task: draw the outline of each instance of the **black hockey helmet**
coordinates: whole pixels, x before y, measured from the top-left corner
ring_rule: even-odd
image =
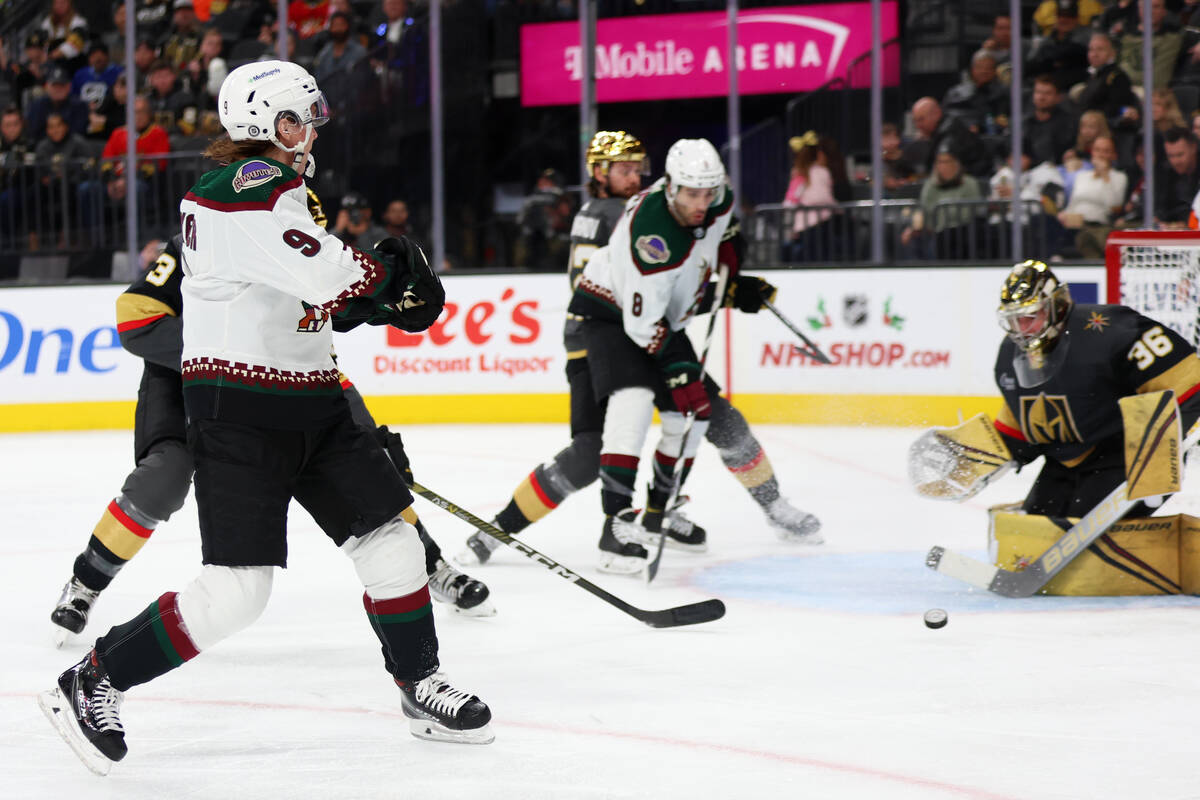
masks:
[[[1043,261],[1027,260],[1014,266],[1006,278],[1000,294],[1000,304],[997,312],[1000,325],[1010,339],[1026,354],[1046,353],[1052,349],[1064,330],[1073,304],[1067,284],[1060,281]]]

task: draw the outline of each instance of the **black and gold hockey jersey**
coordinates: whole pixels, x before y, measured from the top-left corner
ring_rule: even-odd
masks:
[[[153,265],[118,298],[116,306],[118,334],[123,348],[144,360],[179,372],[182,350],[182,301],[181,290],[182,270],[180,262],[180,235],[175,235]]]
[[[161,255],[118,299],[116,305],[118,334],[123,348],[144,360],[143,374],[138,392],[134,437],[135,459],[140,460],[156,442],[166,439],[186,439],[186,427],[180,370],[182,350],[182,312],[180,246],[181,237],[177,235],[171,239]]]
[[[1099,446],[1122,442],[1123,424],[1118,404],[1120,397],[1172,388],[1179,404],[1184,432],[1200,415],[1200,361],[1193,347],[1177,332],[1125,306],[1076,304],[1070,313],[1064,335],[1055,348],[1068,347],[1062,364],[1041,385],[1021,387],[1014,368],[1017,346],[1006,337],[1000,348],[993,374],[1005,402],[994,423],[1019,462],[1026,463],[1043,454],[1070,468],[1082,462]]]
[[[599,248],[606,245],[614,228],[624,211],[628,199],[618,197],[592,198],[579,211],[574,218],[570,234],[571,249],[568,273],[571,291],[573,292],[588,261]],[[581,317],[568,312],[564,330],[564,344],[569,359],[580,358],[587,354],[579,332]]]

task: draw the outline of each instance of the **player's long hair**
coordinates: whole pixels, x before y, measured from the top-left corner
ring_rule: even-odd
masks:
[[[227,133],[213,140],[203,152],[204,156],[224,166],[249,158],[260,157],[273,147],[270,141],[261,140],[232,141]]]

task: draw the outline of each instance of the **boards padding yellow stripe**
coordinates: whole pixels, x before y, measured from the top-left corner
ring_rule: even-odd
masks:
[[[1181,487],[1181,428],[1177,404],[1171,389],[1119,398],[1119,404],[1124,426],[1124,443],[1127,496],[1130,500],[1178,492]]]

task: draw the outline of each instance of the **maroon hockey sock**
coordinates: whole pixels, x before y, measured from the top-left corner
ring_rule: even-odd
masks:
[[[197,656],[199,652],[183,627],[177,605],[177,593],[168,591],[131,620],[114,627],[96,642],[96,651],[108,674],[114,688],[123,691],[134,685],[147,682],[179,666]]]
[[[398,680],[411,681],[418,680],[436,671],[438,667],[438,645],[430,595],[427,586],[422,586],[418,591],[401,597],[375,601],[364,592],[363,602],[370,623],[381,643],[387,670]]]

